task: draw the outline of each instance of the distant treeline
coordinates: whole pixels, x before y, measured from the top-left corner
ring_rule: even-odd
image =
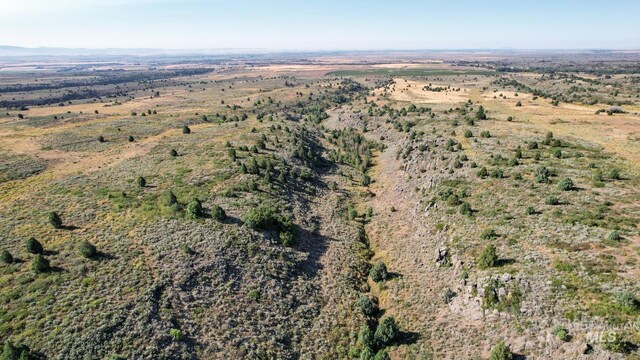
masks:
[[[96,77],[89,79],[76,79],[65,80],[54,83],[39,83],[17,84],[8,85],[0,87],[0,94],[4,93],[25,92],[44,90],[55,90],[68,88],[81,87],[86,88],[77,91],[69,90],[65,93],[57,96],[51,96],[35,99],[3,99],[0,103],[0,107],[4,107],[8,108],[13,107],[44,105],[59,103],[62,104],[69,101],[102,97],[107,96],[122,95],[122,90],[116,89],[106,89],[102,90],[90,89],[89,87],[95,86],[114,85],[126,83],[141,83],[156,80],[187,76],[200,75],[213,71],[213,69],[207,68],[193,69],[152,70],[138,71],[114,70],[91,72]],[[76,76],[86,76],[86,73],[75,73]]]

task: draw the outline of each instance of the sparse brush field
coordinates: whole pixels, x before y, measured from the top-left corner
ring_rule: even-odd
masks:
[[[640,341],[640,76],[614,64],[589,73],[589,59],[580,64],[581,72],[568,72],[561,61],[533,71],[522,71],[519,58],[507,72],[493,61],[377,66],[251,64],[136,66],[106,74],[91,67],[0,75],[0,287],[0,334],[5,358],[90,359],[207,359],[212,358],[351,359],[496,358],[509,352],[527,358],[637,358]]]

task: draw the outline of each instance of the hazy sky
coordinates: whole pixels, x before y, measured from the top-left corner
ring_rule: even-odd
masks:
[[[103,48],[107,47],[134,48],[210,49],[215,48],[253,48],[281,50],[382,49],[441,49],[514,48],[531,49],[640,48],[640,0],[576,0],[486,1],[337,0],[54,0],[0,0],[0,45]]]

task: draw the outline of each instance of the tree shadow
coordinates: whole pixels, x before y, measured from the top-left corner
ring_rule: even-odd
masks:
[[[59,254],[59,252],[54,250],[43,250],[42,255],[49,256],[54,256]]]
[[[75,230],[80,229],[79,227],[72,225],[65,225],[61,227],[61,229],[71,231]]]
[[[45,272],[50,273],[62,273],[67,271],[63,268],[58,266],[52,266]]]
[[[229,224],[241,226],[245,223],[241,220],[242,219],[233,216],[227,215],[225,219],[221,221],[220,222],[224,224]]]
[[[403,275],[399,273],[395,272],[387,272],[387,276],[386,281],[389,281],[395,279],[399,279],[403,277]]]
[[[400,331],[394,343],[398,345],[408,345],[415,344],[420,338],[421,337],[419,333],[410,331]]]
[[[501,267],[516,263],[516,260],[514,259],[498,259],[496,263],[496,267]]]
[[[91,259],[91,260],[103,262],[101,261],[107,261],[116,259],[117,257],[111,254],[106,253],[101,251],[97,251],[96,255],[92,258]]]

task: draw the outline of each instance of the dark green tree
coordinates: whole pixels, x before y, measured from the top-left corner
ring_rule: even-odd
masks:
[[[358,334],[358,341],[365,347],[371,348],[375,348],[375,342],[374,333],[369,326],[370,325],[365,324],[363,325],[362,325]]]
[[[211,209],[211,217],[216,220],[221,221],[222,221],[226,219],[226,214],[224,210],[218,205],[213,205]]]
[[[186,208],[187,216],[188,217],[192,219],[195,219],[201,217],[203,213],[203,210],[202,205],[199,199],[195,198],[190,202],[189,202]]]
[[[165,195],[165,205],[170,206],[177,205],[178,203],[177,198],[174,193],[170,190],[168,190]]]
[[[78,246],[78,251],[80,255],[86,258],[92,258],[96,256],[97,254],[97,250],[95,246],[89,242],[87,241],[82,241]]]
[[[496,248],[493,244],[488,244],[483,250],[480,254],[477,261],[479,268],[483,269],[495,266],[497,264],[498,258]]]
[[[14,259],[10,252],[6,250],[3,250],[0,254],[0,261],[1,261],[6,264],[10,264],[13,263]]]
[[[43,247],[40,242],[35,239],[34,237],[30,237],[26,242],[25,246],[27,251],[30,253],[35,254],[42,254],[43,252]]]
[[[394,317],[390,316],[383,319],[378,326],[376,330],[374,335],[376,343],[379,347],[383,347],[391,343],[397,336],[399,332],[399,329],[395,321]]]
[[[50,264],[49,260],[44,257],[44,256],[40,254],[36,254],[34,258],[32,259],[31,264],[31,268],[34,273],[39,274],[37,273],[42,273],[48,271],[50,268]]]
[[[389,274],[388,273],[386,265],[382,262],[377,262],[371,269],[369,275],[373,281],[378,282],[382,281],[387,280]]]
[[[61,218],[57,212],[51,212],[49,215],[49,221],[52,226],[56,229],[60,229],[63,227],[63,223]]]

